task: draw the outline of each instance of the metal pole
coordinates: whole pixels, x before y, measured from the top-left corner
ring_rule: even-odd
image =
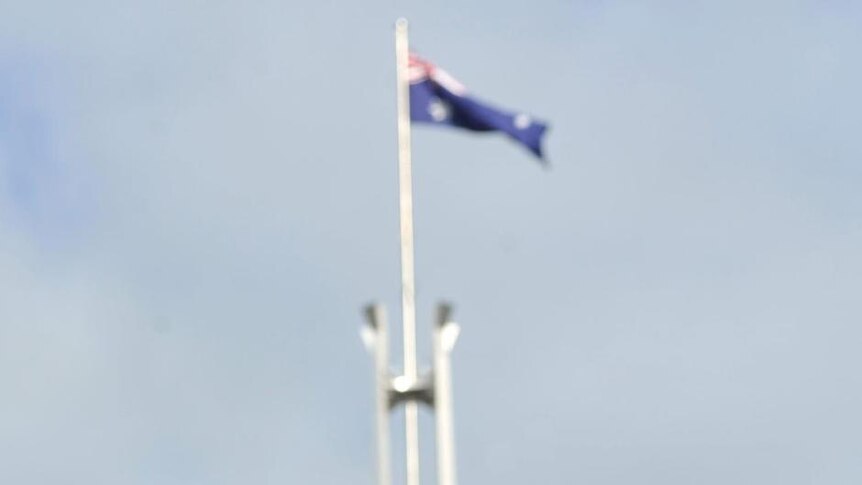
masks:
[[[391,485],[391,465],[389,417],[390,408],[389,403],[390,378],[389,367],[389,341],[387,321],[385,309],[380,303],[367,306],[366,313],[369,329],[373,332],[368,338],[367,347],[373,352],[375,361],[375,372],[376,428],[377,434],[376,438],[378,485]]]
[[[452,394],[450,354],[460,331],[458,325],[451,320],[451,307],[447,304],[440,304],[438,308],[437,323],[434,330],[434,409],[436,417],[437,465],[438,485],[457,485],[454,434],[454,426],[452,406]]]
[[[397,111],[399,169],[401,265],[402,281],[402,315],[403,331],[404,375],[411,383],[416,381],[418,374],[416,352],[414,262],[412,182],[410,130],[409,83],[408,73],[409,65],[408,30],[406,18],[396,21],[395,35],[397,70]],[[410,401],[405,404],[406,485],[420,485],[419,469],[418,403]]]

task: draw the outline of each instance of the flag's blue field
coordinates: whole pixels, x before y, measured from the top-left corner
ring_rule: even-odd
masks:
[[[410,113],[412,121],[452,126],[480,132],[500,131],[523,145],[541,160],[545,160],[542,145],[543,137],[549,125],[523,112],[511,112],[497,108],[475,98],[467,92],[463,86],[445,71],[412,53],[410,59],[410,96],[411,106]]]

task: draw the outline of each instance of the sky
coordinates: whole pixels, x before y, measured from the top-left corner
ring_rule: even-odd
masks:
[[[546,149],[552,168],[544,171],[524,149],[500,136],[413,127],[420,358],[428,363],[433,309],[439,300],[453,301],[462,333],[453,355],[458,474],[461,484],[858,484],[862,478],[862,353],[862,251],[862,144],[857,133],[862,123],[862,7],[843,0],[679,1],[570,0],[438,2],[30,1],[0,0],[0,482],[22,484],[374,484],[372,364],[359,339],[362,305],[377,300],[399,315],[399,279],[393,25],[398,16],[410,19],[412,47],[462,81],[478,97],[550,121]],[[432,420],[422,414],[423,483],[434,483]],[[393,425],[396,450],[402,427]]]

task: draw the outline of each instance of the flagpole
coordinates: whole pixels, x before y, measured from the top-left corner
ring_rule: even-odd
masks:
[[[406,19],[401,18],[396,21],[395,37],[397,69],[397,118],[398,140],[400,230],[402,298],[403,350],[403,367],[404,376],[409,383],[414,383],[418,376],[416,348],[415,299],[412,180],[410,130],[409,65],[408,26]],[[419,466],[418,403],[412,400],[405,403],[405,431],[406,485],[420,485]]]

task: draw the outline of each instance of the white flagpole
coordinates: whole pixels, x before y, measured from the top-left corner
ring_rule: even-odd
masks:
[[[402,279],[402,308],[404,367],[404,376],[411,384],[415,382],[418,374],[416,350],[413,221],[412,180],[410,131],[409,66],[408,28],[406,19],[400,18],[396,23],[395,35],[397,70],[397,110],[400,210],[401,271]],[[419,467],[418,403],[412,400],[405,403],[406,477],[406,485],[420,485]]]

